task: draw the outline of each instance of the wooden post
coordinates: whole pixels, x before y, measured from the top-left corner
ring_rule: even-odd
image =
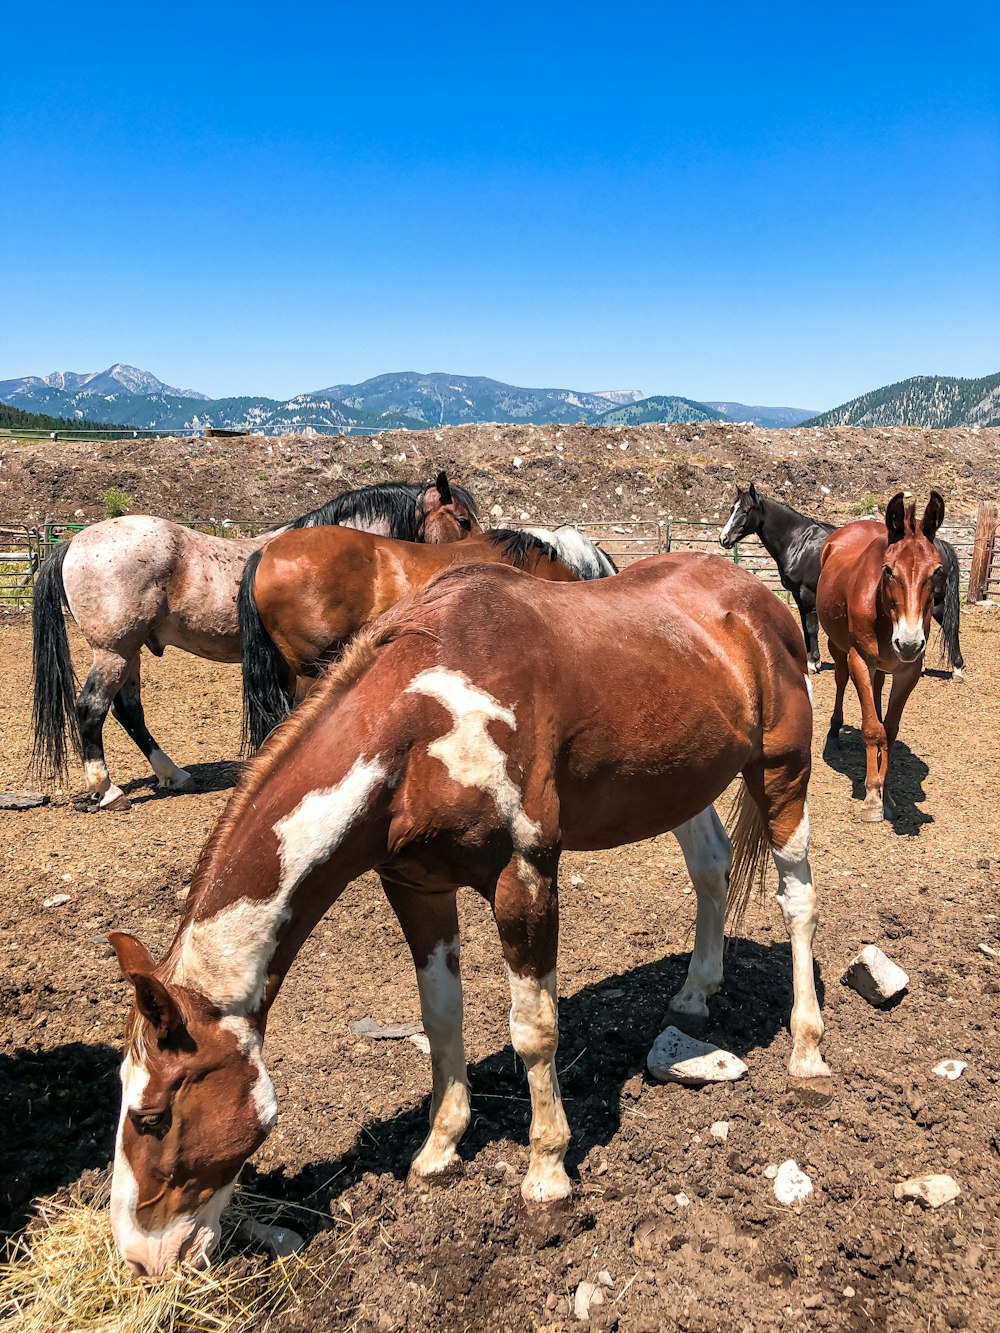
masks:
[[[973,550],[968,587],[968,602],[979,602],[985,598],[995,548],[998,516],[997,503],[982,501],[978,507]]]

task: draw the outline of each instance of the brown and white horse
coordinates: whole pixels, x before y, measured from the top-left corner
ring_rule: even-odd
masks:
[[[101,808],[128,808],[128,800],[110,778],[104,756],[103,728],[109,708],[148,760],[162,787],[184,792],[194,787],[190,774],[175,765],[147,730],[141,698],[140,657],[143,646],[159,657],[169,645],[217,662],[240,661],[236,603],[240,577],[249,556],[286,527],[306,530],[326,524],[338,524],[429,543],[452,543],[480,531],[472,498],[440,472],[434,484],[382,483],[352,491],[280,528],[249,539],[221,539],[161,518],[142,515],[125,516],[93,524],[53,551],[42,566],[33,597],[35,767],[39,772],[63,774],[67,766],[67,732],[84,760],[87,789]],[[62,606],[66,605],[92,650],[92,666],[78,698]]]
[[[428,547],[333,527],[283,533],[249,558],[241,578],[238,607],[243,683],[243,744],[245,751],[255,751],[290,710],[292,702],[363,627],[453,564],[506,563],[548,581],[569,581],[594,573],[604,576],[596,548],[579,533],[572,533],[580,549],[557,548],[542,529],[527,531],[498,529],[475,535],[458,545]]]
[[[682,554],[648,558],[613,580],[550,585],[498,565],[449,569],[416,597],[372,625],[251,762],[203,851],[176,937],[159,965],[133,935],[109,936],[135,994],[127,1026],[112,1200],[113,1227],[121,1255],[145,1273],[163,1273],[182,1261],[207,1262],[237,1171],[275,1124],[276,1097],[261,1056],[265,1025],[283,980],[310,930],[354,878],[375,868],[412,951],[432,1068],[431,1128],[411,1167],[414,1179],[435,1179],[459,1168],[458,1143],[471,1118],[464,1046],[456,890],[473,886],[492,906],[510,982],[512,1044],[526,1067],[531,1099],[530,1161],[521,1192],[529,1203],[554,1203],[572,1192],[563,1162],[570,1135],[556,1077],[558,868],[561,849],[607,849],[674,831],[699,898],[695,941],[687,979],[671,1006],[682,1015],[701,1016],[722,984],[726,898],[741,906],[768,847],[778,872],[778,898],[793,947],[790,1081],[806,1094],[829,1096],[830,1073],[818,1049],[823,1027],[814,985],[812,945],[817,919],[811,870],[807,803],[812,715],[804,644],[791,614],[756,578],[717,556]],[[739,774],[744,780],[734,850],[712,805]]]
[[[944,502],[938,491],[932,491],[921,521],[917,521],[915,503],[906,508],[902,491],[896,494],[886,507],[885,526],[868,520],[855,521],[834,532],[823,546],[816,607],[835,663],[836,695],[828,736],[836,742],[843,722],[843,700],[848,678],[852,679],[860,701],[866,760],[866,796],[859,816],[866,822],[877,822],[894,813],[888,790],[889,761],[905,704],[920,678],[934,604],[941,594],[944,578],[941,556],[933,541],[944,517]],[[882,692],[886,676],[893,678],[889,701],[883,720]]]

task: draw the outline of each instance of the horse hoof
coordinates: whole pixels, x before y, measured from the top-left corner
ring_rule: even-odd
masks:
[[[412,1164],[407,1176],[407,1187],[412,1190],[421,1191],[448,1185],[456,1181],[463,1173],[463,1161],[457,1155],[454,1159],[432,1169],[421,1169]]]
[[[710,1014],[698,1015],[669,1007],[661,1020],[662,1027],[673,1026],[690,1036],[701,1037],[710,1026]]]
[[[130,811],[131,803],[128,797],[119,789],[112,787],[102,796],[98,804],[98,809],[102,811],[109,811],[121,813]]]
[[[192,793],[198,791],[198,786],[191,774],[183,770],[179,770],[176,776],[165,779],[160,779],[159,786],[176,793]]]
[[[954,668],[952,675],[952,679],[953,683],[964,683],[965,678],[963,670],[960,668]]]
[[[799,1102],[810,1108],[821,1108],[829,1105],[833,1099],[833,1084],[832,1077],[828,1075],[820,1075],[808,1077],[797,1077],[789,1074],[787,1084],[788,1090],[794,1093]]]
[[[859,817],[862,822],[871,823],[883,822],[885,816],[883,808],[880,803],[878,806],[863,805],[860,812]]]
[[[810,660],[808,663],[808,669],[811,674],[818,674],[821,670],[821,662],[814,662]]]

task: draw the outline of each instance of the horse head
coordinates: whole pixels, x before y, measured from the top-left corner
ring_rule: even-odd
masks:
[[[894,495],[886,509],[887,544],[879,587],[882,609],[892,622],[891,642],[894,652],[904,663],[916,660],[925,651],[935,597],[943,591],[943,568],[941,558],[934,544],[934,537],[944,518],[944,500],[937,491],[932,490],[922,518],[918,524],[915,503],[905,506],[903,491]]]
[[[126,1024],[126,1052],[121,1069],[122,1103],[115,1152],[111,1200],[112,1227],[119,1251],[134,1271],[152,1276],[164,1275],[183,1262],[206,1268],[220,1237],[220,1220],[242,1165],[268,1136],[277,1112],[274,1090],[261,1059],[262,1032],[252,1018],[223,1016],[197,991],[164,979],[147,949],[130,934],[112,933],[108,938],[117,955],[121,971],[134,988],[134,1004]]]
[[[753,481],[744,492],[737,484],[736,500],[729,518],[719,535],[719,542],[726,549],[730,549],[740,540],[759,531],[763,515],[763,509]]]
[[[429,544],[443,544],[462,540],[474,532],[482,531],[474,510],[453,492],[446,474],[442,469],[438,474],[433,485],[428,486],[418,504],[420,509],[419,540]]]

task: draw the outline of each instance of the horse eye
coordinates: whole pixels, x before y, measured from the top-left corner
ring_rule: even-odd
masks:
[[[133,1117],[134,1124],[140,1134],[162,1137],[169,1127],[169,1111],[165,1111],[157,1113],[136,1113]]]
[[[883,572],[884,577],[888,580],[891,580],[894,576],[893,571],[891,567],[885,564]]]
[[[458,523],[461,528],[466,531],[471,531],[472,524],[470,519],[466,518],[458,518]]]

